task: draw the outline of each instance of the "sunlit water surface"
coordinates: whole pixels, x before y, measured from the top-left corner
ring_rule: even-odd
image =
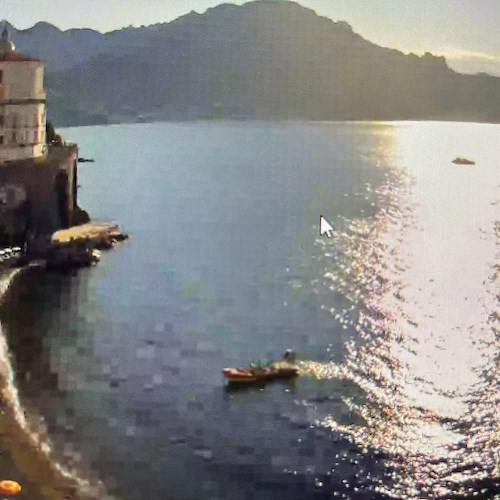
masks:
[[[47,435],[56,459],[85,477],[102,480],[110,492],[127,499],[158,498],[354,498],[493,498],[499,489],[498,274],[498,197],[500,157],[499,126],[455,123],[227,123],[222,122],[93,127],[63,130],[63,136],[80,144],[81,154],[97,162],[80,166],[80,202],[97,219],[118,221],[133,237],[105,255],[98,266],[73,276],[27,275],[13,293],[3,315],[23,404],[30,410],[32,428]],[[298,351],[301,376],[294,382],[232,391],[225,388],[219,371],[225,366],[246,364],[253,358],[279,358],[287,347]],[[320,213],[335,224],[331,239],[317,235]],[[477,166],[457,166],[450,161],[457,156],[473,158]]]

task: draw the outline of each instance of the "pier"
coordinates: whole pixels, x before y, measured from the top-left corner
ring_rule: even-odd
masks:
[[[88,223],[56,231],[51,238],[51,244],[46,254],[47,268],[66,269],[77,267],[87,266],[100,261],[100,254],[98,250],[112,248],[116,242],[126,239],[128,235],[120,232],[117,225],[113,223]]]
[[[73,243],[85,242],[96,248],[112,244],[113,240],[118,241],[128,238],[126,234],[120,232],[116,223],[103,223],[92,222],[56,231],[51,238],[51,242],[55,245],[63,245]]]

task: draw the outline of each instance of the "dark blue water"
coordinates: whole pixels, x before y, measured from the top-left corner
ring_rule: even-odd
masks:
[[[3,315],[24,404],[44,420],[56,458],[85,475],[103,481],[109,492],[122,499],[178,499],[385,498],[383,490],[411,497],[412,487],[423,497],[461,492],[443,478],[418,487],[419,472],[410,466],[413,450],[403,452],[396,445],[404,425],[383,414],[376,422],[395,432],[377,431],[378,441],[362,430],[377,427],[372,409],[401,403],[394,395],[409,384],[395,374],[403,360],[388,343],[392,337],[392,303],[400,304],[405,269],[419,270],[413,254],[419,254],[412,231],[417,226],[434,227],[418,211],[418,185],[427,185],[420,161],[408,160],[408,142],[418,142],[421,132],[408,133],[408,127],[383,124],[227,123],[146,124],[69,129],[61,131],[66,139],[79,143],[81,156],[96,158],[94,164],[81,164],[79,202],[96,220],[117,221],[132,237],[104,255],[98,266],[70,275],[35,273],[23,278]],[[288,347],[300,354],[304,374],[295,381],[233,391],[226,389],[221,374],[222,367],[244,365],[254,358],[278,359]],[[317,237],[320,213],[333,223],[337,234],[330,240]],[[482,462],[488,496],[493,494],[495,469]],[[426,314],[399,309],[396,314],[417,325]],[[449,456],[452,444],[440,442],[448,451],[430,447],[426,456]],[[482,212],[477,218],[492,236],[491,212]],[[465,131],[444,125],[458,145]],[[387,380],[372,388],[375,371]],[[473,311],[481,321],[491,312],[485,304],[486,311]],[[405,408],[421,407],[419,401],[405,401]],[[392,371],[388,376],[378,365],[385,361]],[[440,160],[448,166],[448,153],[439,152]],[[399,264],[394,276],[383,270]],[[481,429],[493,436],[492,423]],[[403,466],[397,473],[391,458]],[[430,364],[423,372],[432,373],[436,366]]]

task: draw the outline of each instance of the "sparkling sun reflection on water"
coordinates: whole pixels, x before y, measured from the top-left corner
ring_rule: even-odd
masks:
[[[498,316],[496,310],[498,221],[498,126],[471,124],[315,124],[287,125],[218,125],[155,125],[138,135],[135,126],[78,131],[102,145],[102,133],[117,145],[100,175],[116,176],[124,167],[114,156],[122,150],[131,189],[147,178],[155,185],[137,191],[143,195],[116,215],[137,236],[76,281],[48,278],[42,286],[20,294],[29,298],[11,320],[13,352],[18,353],[20,387],[46,417],[48,434],[67,467],[85,473],[94,462],[112,489],[117,485],[131,498],[165,498],[164,491],[177,498],[249,498],[257,480],[264,498],[463,498],[493,499],[499,487]],[[300,361],[303,374],[336,381],[332,384],[301,378],[291,384],[221,392],[220,367],[268,348],[271,356],[280,352],[284,342],[306,356],[334,362]],[[319,209],[334,216],[335,237],[310,239]],[[143,163],[133,140],[151,135],[163,146],[155,160]],[[11,392],[22,429],[35,418],[25,419],[11,372]],[[226,236],[232,218],[253,240]],[[166,200],[151,221],[145,215],[150,199]],[[206,232],[197,241],[180,230],[194,223]],[[283,199],[288,200],[278,224],[266,224]],[[475,159],[476,167],[452,165],[456,155]],[[169,233],[168,251],[158,251],[156,235]],[[221,161],[209,157],[217,140],[224,144]],[[98,193],[93,203],[102,210],[103,199],[112,206],[112,197]],[[194,142],[202,148],[186,159],[184,153]],[[145,167],[166,178],[144,175]],[[45,431],[33,434],[44,446]],[[254,153],[272,135],[260,156]],[[292,235],[303,237],[292,249]]]
[[[341,311],[329,310],[342,325],[353,325],[357,334],[348,346],[348,357],[342,365],[302,362],[302,370],[319,378],[345,378],[358,385],[364,396],[344,398],[352,413],[363,417],[364,426],[338,425],[333,415],[323,420],[322,425],[347,433],[360,446],[382,450],[387,456],[393,484],[378,487],[377,491],[400,498],[445,498],[498,492],[500,429],[499,423],[498,330],[495,290],[498,286],[498,268],[495,264],[498,232],[495,166],[500,151],[481,151],[482,134],[492,134],[495,130],[487,126],[475,128],[473,136],[468,135],[467,142],[479,166],[457,169],[450,161],[456,154],[457,136],[447,137],[448,131],[442,124],[401,125],[387,134],[387,150],[384,154],[390,166],[386,184],[376,193],[382,208],[375,217],[350,221],[335,233],[333,254],[331,241],[318,240],[317,245],[323,248],[324,286],[348,299],[352,305]],[[466,125],[459,132],[469,135]]]

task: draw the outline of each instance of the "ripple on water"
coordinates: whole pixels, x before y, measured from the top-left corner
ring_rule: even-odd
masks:
[[[321,425],[351,436],[360,447],[382,450],[386,455],[391,481],[376,488],[379,493],[406,498],[466,496],[472,493],[489,498],[500,491],[499,474],[500,421],[498,411],[500,387],[495,358],[498,354],[498,316],[495,312],[495,287],[499,269],[482,269],[491,278],[479,289],[470,289],[470,295],[476,295],[475,309],[460,306],[460,296],[452,304],[448,281],[436,280],[431,275],[443,276],[443,266],[454,273],[461,262],[443,263],[441,249],[427,243],[433,221],[427,220],[404,176],[393,173],[394,179],[378,190],[380,211],[373,218],[349,221],[345,230],[338,228],[333,237],[334,256],[326,242],[317,242],[325,248],[323,255],[323,286],[340,294],[355,307],[329,311],[340,325],[353,325],[353,341],[347,343],[347,359],[342,364],[305,362],[300,364],[302,372],[321,379],[347,379],[363,390],[364,398],[343,397],[344,402],[352,413],[362,417],[363,425],[341,425],[331,414],[324,418]]]

